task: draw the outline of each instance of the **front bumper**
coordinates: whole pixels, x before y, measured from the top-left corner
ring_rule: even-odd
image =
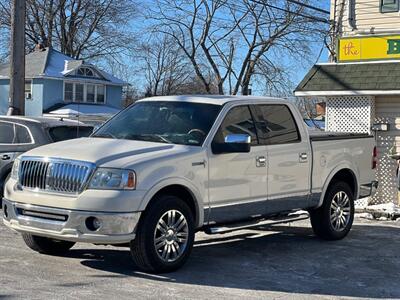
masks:
[[[378,187],[378,181],[373,181],[369,184],[365,184],[360,186],[360,193],[359,198],[372,197],[375,195]]]
[[[57,239],[78,242],[83,242],[99,244],[116,244],[127,243],[135,238],[135,232],[140,216],[140,212],[124,213],[115,212],[111,213],[61,209],[13,202],[3,198],[2,208],[3,208],[3,223],[10,228],[22,233],[27,233]],[[94,217],[99,221],[100,226],[97,230],[90,226]]]

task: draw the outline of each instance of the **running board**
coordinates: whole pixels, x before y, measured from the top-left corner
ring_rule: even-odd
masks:
[[[253,221],[237,223],[227,224],[228,225],[212,226],[208,227],[203,231],[207,234],[221,234],[243,229],[248,229],[254,227],[269,225],[273,225],[292,222],[297,221],[305,220],[309,218],[309,214],[306,212],[302,213],[292,213],[283,217],[281,217],[270,219],[261,219]]]

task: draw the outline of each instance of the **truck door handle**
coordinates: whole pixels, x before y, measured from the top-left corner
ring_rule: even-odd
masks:
[[[264,156],[260,156],[256,157],[256,166],[259,167],[265,167],[266,165],[266,157]]]
[[[9,155],[5,154],[6,155],[3,155],[1,159],[4,160],[9,160],[11,157]]]
[[[299,161],[300,163],[305,162],[307,162],[308,158],[308,157],[307,153],[300,153],[299,156]]]

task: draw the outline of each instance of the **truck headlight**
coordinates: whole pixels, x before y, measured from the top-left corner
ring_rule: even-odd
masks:
[[[20,160],[18,157],[14,162],[12,168],[11,174],[11,178],[15,180],[18,180],[19,174]]]
[[[88,188],[91,189],[116,190],[134,190],[136,187],[136,175],[134,171],[130,170],[117,169],[107,168],[98,168],[95,172],[91,178]]]

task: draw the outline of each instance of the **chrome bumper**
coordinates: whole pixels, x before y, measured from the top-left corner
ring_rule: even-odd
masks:
[[[63,240],[102,244],[117,244],[129,242],[135,238],[135,230],[140,217],[140,212],[126,213],[111,213],[69,210],[18,203],[3,199],[2,207],[3,209],[3,221],[6,226],[19,232]],[[99,227],[95,229],[90,225],[93,218],[97,219]]]
[[[371,197],[374,196],[377,190],[378,186],[378,181],[373,181],[369,184],[365,184],[360,186],[360,193],[359,198]]]

